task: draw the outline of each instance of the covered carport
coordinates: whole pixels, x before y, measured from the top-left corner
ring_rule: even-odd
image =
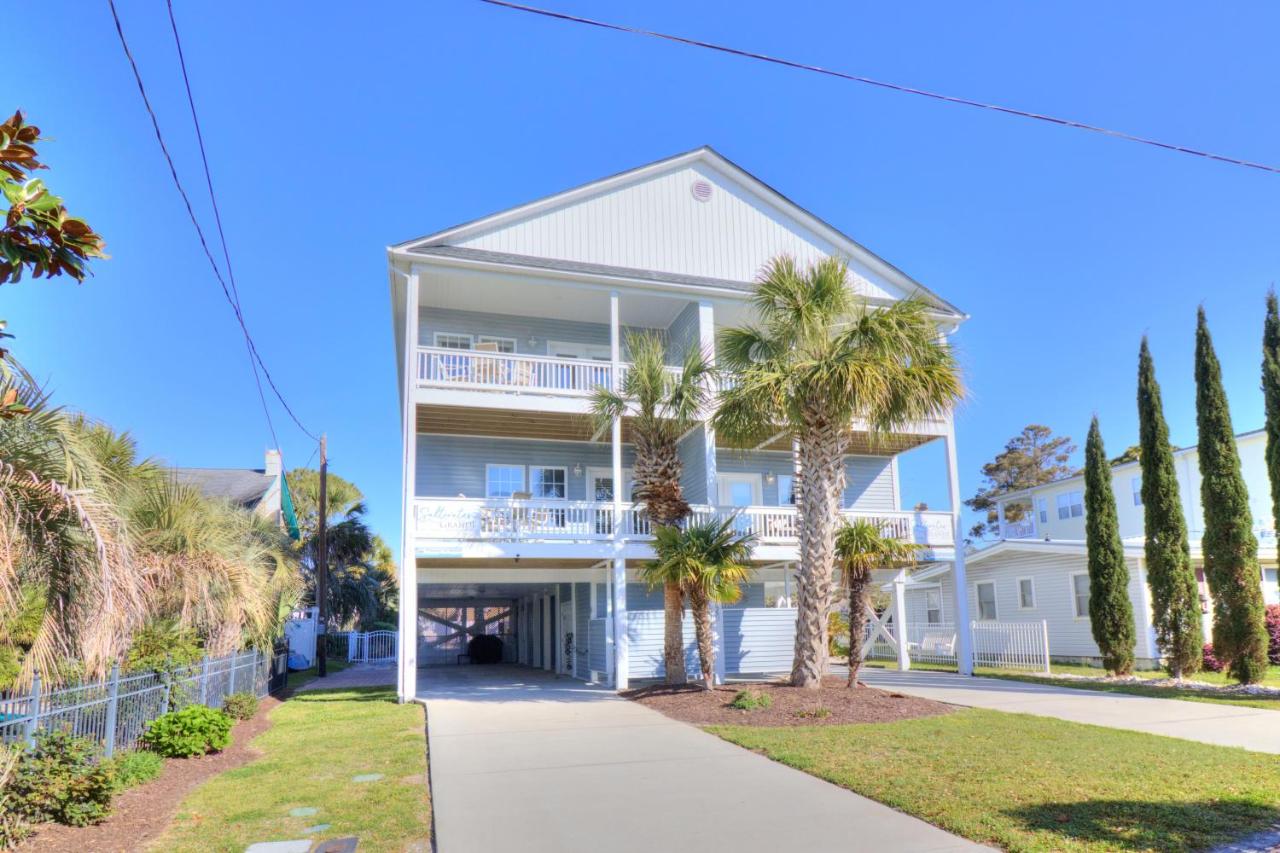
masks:
[[[607,681],[607,620],[608,576],[600,561],[528,560],[510,559],[465,567],[454,564],[426,566],[419,564],[418,604],[416,644],[419,679],[429,679],[438,668],[468,666],[479,663],[469,652],[474,637],[494,636],[501,644],[501,663],[533,667],[560,675],[595,681]]]

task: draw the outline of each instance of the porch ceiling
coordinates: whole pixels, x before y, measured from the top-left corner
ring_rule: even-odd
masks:
[[[447,434],[580,441],[589,441],[593,436],[593,429],[589,418],[579,414],[514,410],[498,408],[484,408],[429,405],[418,405],[416,427],[417,433]],[[628,419],[623,420],[623,443],[631,442],[631,432]]]
[[[606,324],[610,322],[610,289],[567,286],[562,282],[540,278],[536,275],[482,273],[457,269],[432,271],[422,279],[419,302],[421,309],[429,313],[432,308],[441,308]],[[623,293],[619,301],[621,324],[628,326],[666,329],[689,302],[688,296],[669,297],[648,293],[641,294]]]
[[[897,434],[885,435],[862,431],[854,431],[847,453],[858,455],[895,455],[940,438],[938,435],[918,434]],[[768,442],[759,447],[746,449],[754,449],[776,451],[791,451],[792,445],[790,437],[781,437]],[[743,449],[727,443],[717,438],[717,446],[722,449],[732,450]]]

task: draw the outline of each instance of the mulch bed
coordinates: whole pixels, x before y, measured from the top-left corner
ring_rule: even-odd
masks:
[[[796,688],[781,682],[741,682],[722,685],[709,692],[696,685],[654,685],[626,691],[622,695],[675,719],[698,725],[742,725],[766,727],[888,722],[949,713],[954,707],[943,703],[867,687],[861,683],[853,690],[848,689],[842,677],[827,677],[819,689]],[[770,707],[739,711],[729,705],[742,689],[768,695],[772,701]]]
[[[221,752],[195,758],[166,760],[163,771],[156,779],[123,792],[114,800],[111,815],[102,823],[86,827],[73,827],[56,824],[43,824],[22,844],[16,848],[17,853],[122,853],[143,849],[166,829],[183,799],[195,788],[213,776],[248,763],[262,754],[247,744],[271,726],[267,714],[281,703],[279,699],[267,698],[260,702],[258,713],[252,719],[239,722],[234,726],[232,745]]]

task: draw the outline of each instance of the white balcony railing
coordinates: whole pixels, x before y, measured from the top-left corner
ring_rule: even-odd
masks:
[[[614,532],[614,506],[608,502],[545,500],[440,498],[418,498],[415,507],[415,533],[421,539],[524,541],[587,541],[612,539]],[[742,508],[705,506],[693,507],[694,519],[737,517],[739,531],[755,535],[761,544],[790,544],[798,542],[800,519],[794,507],[755,506]],[[930,546],[954,545],[949,512],[868,512],[849,510],[844,513],[849,518],[870,518],[881,524],[897,538]],[[646,539],[650,536],[650,522],[635,504],[622,504],[622,535],[627,538]]]
[[[424,386],[549,393],[580,396],[588,395],[597,387],[613,387],[612,363],[589,360],[493,353],[434,347],[419,347],[417,354],[417,383]]]

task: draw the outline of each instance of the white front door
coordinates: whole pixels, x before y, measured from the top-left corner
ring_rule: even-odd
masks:
[[[559,664],[558,670],[561,674],[572,675],[578,639],[575,630],[574,610],[572,601],[563,601],[560,606],[559,633],[559,651],[557,655],[557,660]]]
[[[744,507],[762,504],[762,491],[761,476],[757,474],[727,473],[717,473],[718,491],[718,505],[729,507]]]

